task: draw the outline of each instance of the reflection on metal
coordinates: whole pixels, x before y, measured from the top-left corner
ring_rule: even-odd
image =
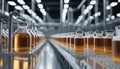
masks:
[[[56,44],[54,42],[50,41],[50,42],[54,47],[54,48],[58,50],[59,53],[60,51],[60,54],[66,59],[64,60],[68,60],[67,61],[70,65],[72,68],[73,69],[81,69],[77,63],[76,64],[76,59],[70,54],[66,51]]]
[[[62,69],[59,62],[58,62],[57,58],[55,54],[55,52],[48,42],[45,43],[47,44],[45,44],[43,49],[42,50],[40,54],[41,54],[39,57],[39,61],[38,59],[39,63],[37,65],[36,69]]]

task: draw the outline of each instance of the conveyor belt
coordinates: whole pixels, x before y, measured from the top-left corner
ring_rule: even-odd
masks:
[[[39,58],[40,58],[39,61],[40,61],[37,66],[37,69],[62,69],[60,64],[59,61],[58,61],[53,49],[47,41],[46,44],[44,46],[43,50],[42,50],[40,55]]]

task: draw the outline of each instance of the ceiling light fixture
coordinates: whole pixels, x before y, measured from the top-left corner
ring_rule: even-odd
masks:
[[[46,13],[45,9],[40,9],[41,12],[45,17],[47,13]]]
[[[25,4],[24,0],[17,0],[17,1],[19,4],[24,5]]]
[[[93,0],[89,3],[92,5],[96,4],[96,0]]]
[[[41,9],[43,9],[43,4],[38,4],[38,7]]]
[[[107,6],[106,8],[107,10],[111,9],[111,6]]]
[[[64,8],[66,9],[70,7],[69,6],[68,4],[64,4]]]
[[[62,22],[65,22],[67,13],[68,10],[67,9],[63,9],[62,16]]]
[[[15,6],[17,4],[13,1],[8,1],[8,4],[12,6]]]
[[[32,10],[31,9],[26,10],[29,11],[27,12],[31,14],[32,12]]]
[[[41,0],[36,0],[37,3],[41,3]]]
[[[116,16],[119,17],[120,17],[120,13],[117,13]]]
[[[30,9],[28,5],[23,5],[23,8],[27,10]]]
[[[91,10],[93,7],[93,5],[90,5],[86,8],[89,10]]]
[[[106,18],[106,21],[110,21],[110,18]]]
[[[15,9],[19,10],[23,10],[24,9],[20,6],[15,6]]]
[[[112,20],[116,18],[115,17],[113,14],[111,17]]]
[[[120,0],[117,1],[120,2]]]
[[[88,9],[85,9],[84,12],[85,16],[89,11]]]
[[[112,7],[116,6],[117,5],[119,4],[117,2],[113,2],[109,5]]]
[[[9,12],[6,12],[5,10],[5,15],[9,16]]]
[[[75,23],[76,25],[80,23],[82,21],[83,17],[83,15],[80,15]]]
[[[90,20],[94,19],[94,17],[92,16],[90,16]]]
[[[64,0],[64,3],[69,3],[70,0]]]

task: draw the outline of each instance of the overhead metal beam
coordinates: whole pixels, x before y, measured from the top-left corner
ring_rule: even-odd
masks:
[[[63,0],[60,0],[60,23],[62,23],[62,18],[63,6]]]
[[[86,1],[87,0],[82,0],[82,2],[78,5],[77,9],[80,9]]]

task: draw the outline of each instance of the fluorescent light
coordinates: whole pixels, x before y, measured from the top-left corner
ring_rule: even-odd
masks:
[[[88,22],[87,19],[84,23],[85,27],[88,23]]]
[[[106,18],[106,21],[110,21],[110,18]]]
[[[113,14],[111,17],[112,20],[116,18],[115,17]]]
[[[20,6],[15,6],[15,9],[19,10],[23,10],[24,9]]]
[[[120,13],[119,13],[115,15],[118,17],[120,17]]]
[[[19,4],[23,5],[24,4],[26,3],[22,0],[17,0]]]
[[[64,4],[64,7],[65,9],[69,7],[69,5],[68,4]]]
[[[98,14],[99,17],[101,14],[101,12],[96,13]]]
[[[36,18],[39,22],[43,22],[41,18],[38,16],[36,16]]]
[[[109,5],[112,7],[116,6],[117,5],[119,4],[117,2],[113,2]]]
[[[36,0],[37,3],[41,3],[41,0]]]
[[[68,10],[67,9],[63,9],[63,12],[67,12]]]
[[[82,17],[84,16],[80,15],[75,23],[76,25],[80,23],[78,22],[82,22],[80,21],[84,18]]]
[[[90,10],[86,9],[84,10],[84,14],[87,14],[89,11]]]
[[[111,9],[111,6],[107,6],[106,8],[107,10]]]
[[[90,5],[86,8],[89,10],[91,10],[93,7],[93,5]]]
[[[101,15],[101,12],[98,12],[93,15],[96,17],[97,17]]]
[[[33,17],[36,17],[37,16],[35,12],[33,12],[31,13]]]
[[[9,12],[6,12],[5,10],[5,15],[9,16]]]
[[[32,12],[32,10],[31,9],[26,10],[29,11],[27,12],[31,14]]]
[[[90,16],[90,20],[94,19],[94,17],[92,16]]]
[[[40,9],[41,13],[45,16],[47,14],[45,10],[46,9]]]
[[[120,2],[120,0],[117,1]]]
[[[43,5],[42,4],[38,4],[38,6],[41,10],[43,7]]]
[[[63,9],[62,16],[62,21],[65,22],[67,13],[68,10],[67,9]]]
[[[28,5],[23,5],[23,8],[27,10],[30,9]]]
[[[17,4],[13,1],[8,1],[8,4],[12,6],[15,6]]]
[[[64,3],[69,3],[70,0],[64,0]]]
[[[96,4],[96,0],[93,0],[89,3],[93,5]]]

